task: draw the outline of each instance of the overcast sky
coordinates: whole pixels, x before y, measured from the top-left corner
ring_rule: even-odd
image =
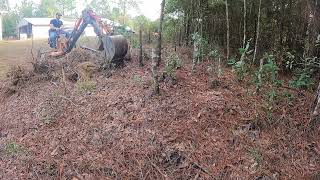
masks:
[[[155,20],[160,17],[160,8],[161,0],[141,0],[140,9],[141,12],[130,12],[129,10],[130,15],[134,16],[142,14],[151,19],[151,20]],[[77,9],[80,13],[84,6],[84,1],[82,0],[76,0],[78,1],[77,5]],[[18,2],[18,4],[23,0],[10,0],[9,2],[11,7],[14,8],[14,7]],[[41,1],[39,0],[32,0],[36,3],[38,3]],[[91,0],[87,0],[89,1]]]

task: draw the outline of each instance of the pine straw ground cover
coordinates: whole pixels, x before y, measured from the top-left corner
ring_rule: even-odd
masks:
[[[272,123],[264,123],[267,115],[263,109],[264,101],[262,96],[252,93],[254,88],[239,84],[230,70],[225,68],[220,87],[209,89],[206,65],[199,66],[196,74],[190,75],[191,66],[190,61],[185,56],[183,67],[177,71],[177,85],[161,82],[161,96],[152,96],[150,90],[151,82],[149,62],[143,67],[138,67],[136,57],[124,67],[116,70],[108,78],[99,73],[83,91],[83,85],[67,81],[65,85],[59,78],[53,81],[45,80],[24,83],[24,87],[18,89],[18,93],[5,94],[0,103],[0,179],[198,179],[319,179],[320,167],[319,130],[312,135],[307,135],[305,131],[309,116],[308,110],[314,97],[308,92],[292,91],[295,97],[292,106],[280,101]]]

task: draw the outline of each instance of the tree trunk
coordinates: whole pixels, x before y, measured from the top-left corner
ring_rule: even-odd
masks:
[[[161,58],[162,42],[162,26],[164,18],[164,14],[165,0],[162,0],[161,8],[160,21],[158,36],[157,47],[157,57],[158,55],[157,59],[158,58],[157,62],[157,66],[159,66],[161,62]]]
[[[264,60],[262,57],[260,60],[260,65],[258,73],[258,84],[256,90],[258,92],[259,92],[262,86],[263,81],[262,83],[262,78],[263,68]]]
[[[243,48],[245,48],[246,44],[246,12],[247,14],[246,5],[246,0],[244,0],[244,14],[243,27],[244,27],[243,30]]]
[[[308,18],[307,16],[308,20],[307,27],[305,41],[304,50],[303,57],[305,58],[309,57],[310,53],[309,54],[310,50],[310,30],[313,18],[312,8],[310,2],[311,1],[306,2],[309,4],[307,4],[308,12]]]
[[[178,46],[181,47],[182,31],[182,28],[180,28],[179,33],[178,42]]]
[[[226,15],[227,29],[227,60],[229,60],[230,52],[229,45],[230,47],[229,43],[230,45],[230,32],[229,17],[229,11],[228,4],[228,0],[225,0],[226,11]]]
[[[152,49],[152,65],[151,69],[152,71],[153,87],[153,93],[157,95],[161,94],[160,93],[159,83],[158,78],[157,66],[158,58],[156,53],[154,49]]]
[[[312,131],[314,130],[319,123],[320,104],[320,84],[319,82],[318,88],[316,93],[316,97],[313,104],[311,108],[311,114],[309,126]]]
[[[280,33],[279,46],[279,52],[280,50],[279,54],[280,62],[282,62],[283,57],[283,53],[284,49],[283,46],[284,46],[283,42],[284,40],[284,36],[285,32],[284,31],[285,23],[284,23],[286,15],[285,10],[285,2],[283,1],[281,5],[281,15],[280,19],[281,17],[280,24],[280,30],[279,35]]]
[[[259,5],[258,17],[257,21],[256,36],[255,47],[253,60],[253,64],[255,63],[257,52],[258,46],[259,36],[260,24],[261,10],[261,6],[262,0],[260,0]]]
[[[139,56],[139,66],[143,66],[143,50],[142,35],[142,27],[140,27],[139,34],[140,49]]]
[[[2,20],[2,18],[3,20],[2,15],[0,11],[0,41],[2,41],[3,37],[3,33],[2,35],[3,30],[2,27],[3,29],[2,24],[3,24]]]

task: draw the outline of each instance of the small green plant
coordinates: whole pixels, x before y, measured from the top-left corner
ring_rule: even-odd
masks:
[[[192,39],[194,44],[193,55],[193,63],[192,70],[194,73],[195,67],[205,56],[207,56],[210,50],[209,49],[209,44],[207,40],[200,35],[200,33],[196,32],[192,34]]]
[[[231,67],[237,62],[236,58],[232,57],[231,58],[227,60],[227,65],[231,66]]]
[[[311,72],[305,71],[301,71],[303,72],[298,73],[294,78],[293,80],[289,82],[290,86],[292,87],[304,89],[308,89],[309,88],[313,85],[314,85],[314,81],[311,75]]]
[[[274,105],[276,100],[279,95],[277,88],[282,85],[282,81],[278,79],[278,74],[279,68],[275,62],[274,58],[275,57],[271,54],[266,53],[260,62],[260,68],[256,73],[255,83],[256,87],[256,91],[259,92],[262,88],[263,87],[268,87],[267,90],[268,90],[265,94],[265,100],[266,104],[265,105],[265,109],[267,117],[267,120],[271,123],[273,116]]]
[[[142,83],[142,77],[139,75],[134,75],[133,77],[133,81],[140,84]]]
[[[275,89],[273,89],[267,93],[267,97],[268,103],[271,107],[272,106],[274,102],[276,97],[277,97],[277,93]]]
[[[257,149],[250,149],[249,152],[250,156],[253,157],[258,164],[261,164],[263,159],[261,152]]]
[[[295,59],[294,53],[293,55],[291,52],[286,52],[284,59],[285,59],[286,63],[286,68],[291,70],[291,68],[292,70],[294,65]]]
[[[76,84],[77,90],[77,92],[82,93],[92,92],[96,90],[96,82],[94,81],[82,81],[84,82],[79,82]]]
[[[256,171],[261,165],[263,161],[263,157],[261,152],[257,149],[249,149],[248,151],[248,155],[252,158],[254,159],[254,163],[252,164],[250,168],[252,169],[250,170]]]
[[[211,62],[207,69],[210,74],[212,75],[216,74],[218,78],[220,78],[222,74],[221,61],[221,54],[219,50],[217,49],[213,49],[215,50],[210,51],[208,55],[210,58],[210,62]]]
[[[295,72],[295,77],[289,83],[290,86],[292,87],[304,89],[308,89],[312,87],[314,84],[314,80],[312,76],[314,72],[314,68],[317,67],[319,67],[319,62],[318,64],[319,59],[316,57],[314,57],[310,58],[302,58],[300,62],[294,65],[301,68]]]
[[[19,153],[23,151],[23,148],[21,146],[14,142],[12,142],[7,144],[6,144],[4,148],[4,151],[6,155],[14,155]]]
[[[293,105],[294,97],[294,95],[287,91],[286,90],[283,94],[283,97],[285,97],[287,102],[289,105]]]
[[[174,79],[176,78],[176,70],[182,67],[182,62],[178,55],[174,54],[171,54],[166,60],[165,64],[165,68],[164,69],[167,75]]]
[[[239,61],[235,63],[233,67],[236,72],[238,81],[243,81],[247,70],[246,65],[247,64],[243,61]]]
[[[246,74],[248,70],[247,64],[248,58],[247,60],[247,55],[251,53],[250,49],[249,51],[250,45],[250,39],[247,43],[245,48],[240,48],[239,51],[241,56],[239,61],[237,61],[234,59],[232,59],[228,60],[228,64],[232,66],[235,71],[237,75],[237,79],[240,81],[243,81]]]
[[[282,81],[278,79],[278,72],[279,68],[275,62],[274,60],[274,56],[266,53],[263,58],[262,61],[262,62],[266,62],[266,63],[262,65],[258,71],[256,73],[256,77],[255,82],[257,91],[259,91],[263,85],[263,83],[266,85],[270,85],[274,91],[275,86],[276,87],[278,87],[282,85],[283,83]]]

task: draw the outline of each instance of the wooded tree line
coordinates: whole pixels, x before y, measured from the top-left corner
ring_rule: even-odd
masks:
[[[250,49],[254,50],[256,45],[256,50],[257,58],[261,58],[266,52],[271,53],[275,56],[278,64],[284,69],[289,66],[300,66],[302,61],[308,58],[319,57],[319,49],[317,45],[319,41],[320,23],[320,6],[318,0],[226,0],[166,0],[166,21],[164,27],[168,39],[173,39],[180,44],[190,45],[193,43],[192,36],[196,32],[210,46],[216,46],[223,48],[225,56],[229,59],[240,55],[238,48],[244,48],[247,43],[250,42]],[[230,49],[230,56],[227,50]],[[250,54],[254,56],[254,51]],[[258,64],[256,59],[254,63]]]

